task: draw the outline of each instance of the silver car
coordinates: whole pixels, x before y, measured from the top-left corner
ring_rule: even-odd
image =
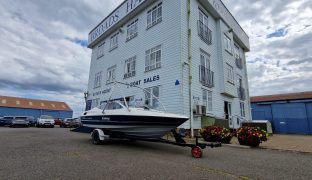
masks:
[[[11,122],[10,127],[14,127],[18,126],[29,127],[29,123],[30,123],[28,119],[27,118],[27,117],[20,116],[20,117],[17,116],[13,118]]]

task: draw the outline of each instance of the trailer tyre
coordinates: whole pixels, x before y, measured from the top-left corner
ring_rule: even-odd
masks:
[[[191,151],[193,157],[196,158],[201,158],[202,156],[202,151],[200,147],[198,146],[194,146]]]
[[[93,131],[92,136],[92,143],[95,145],[100,145],[102,142],[100,139],[98,131]]]

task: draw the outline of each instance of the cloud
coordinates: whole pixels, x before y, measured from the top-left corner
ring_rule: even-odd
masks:
[[[312,61],[311,63],[312,51],[312,22],[308,20],[312,18],[312,2],[307,0],[295,1],[290,0],[264,1],[259,0],[255,1],[237,0],[238,1],[223,0],[224,3],[250,37],[251,50],[247,55],[247,60],[250,94],[253,95],[260,95],[282,93],[301,91],[311,91],[312,77]]]
[[[34,0],[26,0],[6,1],[0,0],[0,67],[2,67],[0,74],[0,93],[4,95],[53,100],[65,101],[73,108],[75,117],[81,113],[85,107],[83,96],[83,92],[87,89],[88,77],[91,55],[91,50],[86,48],[88,35],[89,31],[116,7],[123,0],[111,1],[89,0],[74,1],[68,0],[40,1]]]
[[[287,65],[299,65],[305,63],[311,64],[312,62],[312,57],[308,57],[310,58],[307,58],[299,60],[293,60],[287,63]]]
[[[79,115],[84,108],[83,93],[87,88],[91,50],[86,48],[88,33],[106,16],[124,0],[82,0],[78,1],[64,0],[43,1],[33,0],[18,0],[10,1],[0,0],[0,68],[0,94],[33,98],[66,101],[74,110],[75,115]],[[312,48],[312,21],[312,2],[308,0],[295,1],[289,0],[264,1],[240,0],[234,1],[222,0],[250,37],[251,50],[247,55],[247,63],[251,95],[259,95],[308,90],[312,90],[310,85],[312,78],[311,66]]]

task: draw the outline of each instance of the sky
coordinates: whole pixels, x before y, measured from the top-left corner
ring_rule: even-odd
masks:
[[[55,0],[51,1],[41,0],[0,0],[0,95],[61,101],[66,102],[74,111],[74,116],[79,116],[85,107],[83,93],[87,89],[91,55],[91,50],[87,48],[88,33],[106,16],[124,0]],[[222,0],[245,31],[249,35],[251,50],[246,55],[250,94],[251,96],[305,91],[312,91],[312,0],[276,0],[272,1],[258,0]]]

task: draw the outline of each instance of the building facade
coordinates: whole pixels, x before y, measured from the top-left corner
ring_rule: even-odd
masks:
[[[130,86],[124,88],[119,92],[113,92],[112,99],[117,99],[125,96],[130,105],[138,106],[147,103],[154,108],[159,108],[159,104],[151,97],[138,93],[136,88],[132,88],[131,85],[137,85],[153,93],[165,106],[168,112],[188,115],[191,119],[180,127],[190,129],[198,129],[210,122],[219,119],[225,120],[230,128],[238,128],[242,121],[251,120],[245,53],[249,50],[249,38],[220,0],[183,0],[179,1],[165,0],[126,0],[89,33],[89,43],[88,47],[92,49],[91,63],[88,88],[86,110],[91,109],[108,100],[114,80],[131,84]]]
[[[285,94],[269,95],[265,96],[259,96],[251,97],[252,116],[253,120],[268,120],[271,122],[273,131],[274,133],[287,134],[312,134],[312,91],[308,92],[304,92]]]
[[[67,118],[71,118],[73,114],[72,110],[66,103],[62,102],[53,101],[41,100],[30,99],[17,97],[1,96],[0,97],[0,116],[32,116],[36,119],[42,115],[49,115],[55,118],[60,118],[62,119]]]

